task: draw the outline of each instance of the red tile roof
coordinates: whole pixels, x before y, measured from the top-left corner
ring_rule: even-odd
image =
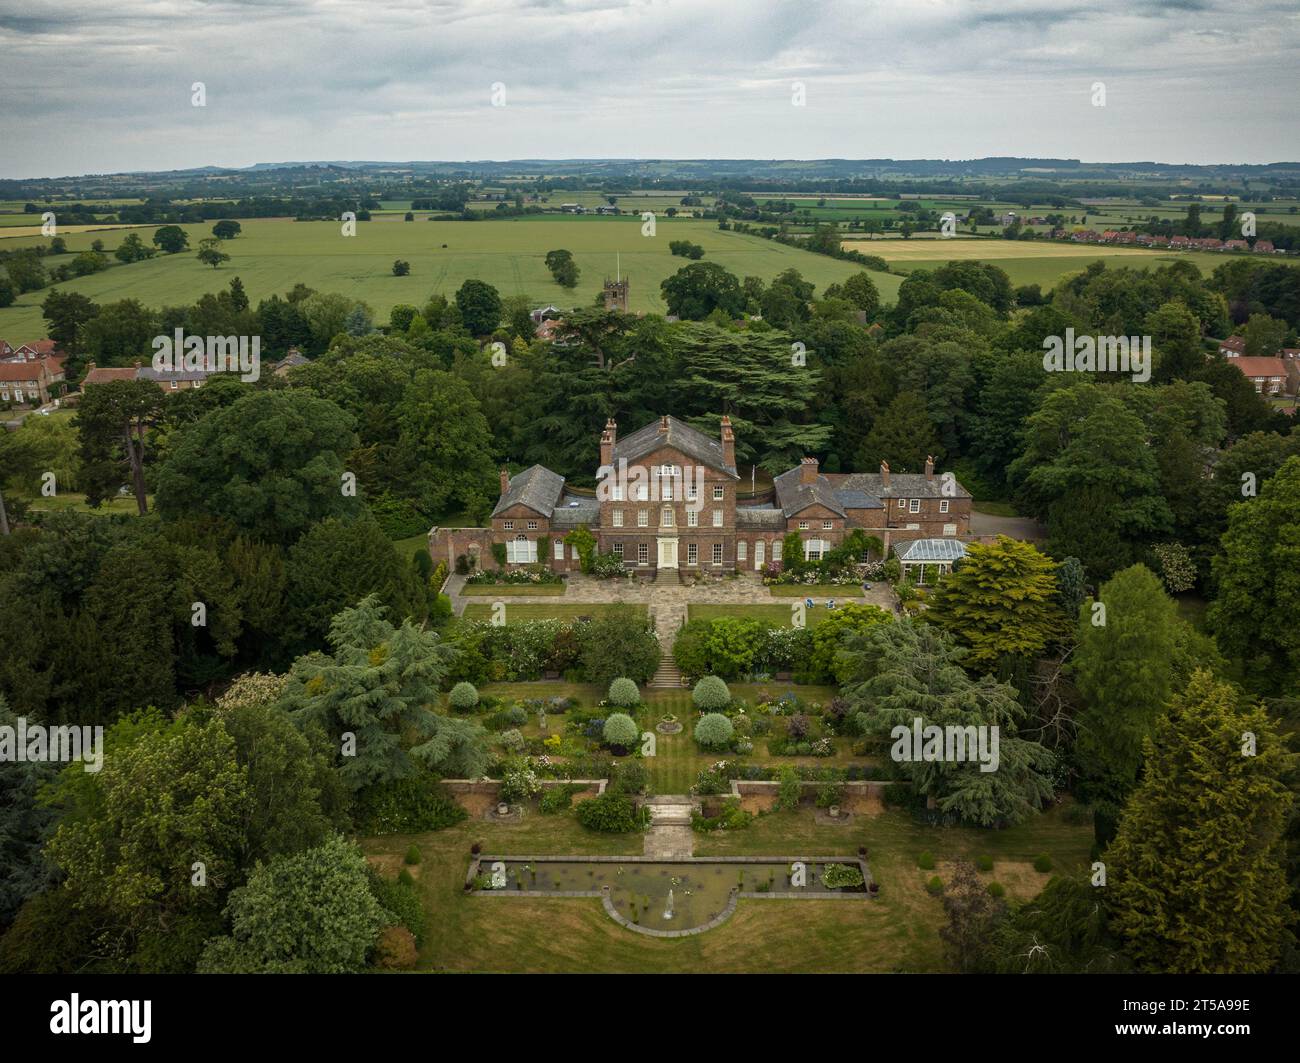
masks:
[[[1286,369],[1282,359],[1274,357],[1236,357],[1228,360],[1230,364],[1237,366],[1246,377],[1253,379],[1257,378],[1286,377]]]

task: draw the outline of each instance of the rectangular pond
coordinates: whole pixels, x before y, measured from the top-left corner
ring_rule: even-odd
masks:
[[[739,899],[867,899],[870,877],[865,864],[856,857],[758,858],[698,858],[670,861],[641,857],[547,857],[481,856],[472,862],[465,886],[477,894],[535,897],[601,897],[609,915],[630,929],[658,936],[696,932],[716,925],[728,917]]]

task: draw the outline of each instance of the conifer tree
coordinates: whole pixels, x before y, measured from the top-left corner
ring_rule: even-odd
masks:
[[[1281,780],[1291,759],[1267,713],[1259,705],[1241,706],[1233,687],[1200,670],[1156,725],[1154,737],[1147,741],[1145,776],[1126,807],[1115,843],[1107,854],[1113,924],[1139,968],[1174,973],[1263,973],[1272,968],[1289,938],[1288,888],[1282,866],[1283,834],[1292,797]]]

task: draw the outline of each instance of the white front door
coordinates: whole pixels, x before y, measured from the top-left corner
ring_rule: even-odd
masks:
[[[677,549],[678,540],[674,538],[659,538],[658,543],[658,568],[678,568]]]
[[[761,570],[764,564],[765,552],[765,541],[761,540],[757,540],[755,544],[754,557],[754,566],[755,570]]]

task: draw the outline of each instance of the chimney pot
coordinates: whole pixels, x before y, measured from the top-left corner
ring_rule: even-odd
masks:
[[[669,429],[669,421],[667,415],[663,415],[660,420],[659,431],[661,433],[667,433]]]
[[[883,486],[887,489],[890,485],[890,471],[888,463],[882,460],[880,467],[880,473]]]
[[[724,464],[729,467],[734,468],[736,464],[735,455],[735,435],[729,417],[724,414],[721,419],[721,427],[720,438],[724,456]]]
[[[927,480],[932,482],[934,478],[934,459],[932,455],[928,455],[925,464],[925,473]]]
[[[510,476],[507,468],[503,467],[499,471],[500,483],[500,489],[502,496],[506,493],[509,487]]]

